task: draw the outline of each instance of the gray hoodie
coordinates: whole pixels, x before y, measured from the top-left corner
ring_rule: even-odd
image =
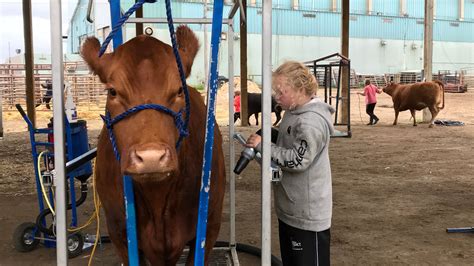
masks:
[[[328,151],[330,136],[334,131],[332,119],[333,108],[316,97],[306,104],[294,110],[286,111],[279,127],[279,133],[276,145],[272,143],[271,150],[271,158],[283,169],[283,176],[280,182],[274,184],[274,197],[276,212],[279,219],[291,226],[305,230],[316,231],[323,231],[331,227],[332,207],[332,189],[331,170]]]

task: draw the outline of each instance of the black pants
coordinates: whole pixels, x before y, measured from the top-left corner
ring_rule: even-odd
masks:
[[[374,124],[374,122],[379,120],[377,116],[374,114],[374,110],[376,105],[376,103],[371,103],[373,104],[367,104],[366,107],[366,113],[369,115],[370,119],[370,123],[368,124]]]
[[[240,120],[240,112],[235,112],[234,115],[234,124],[239,118]]]
[[[280,248],[282,260],[284,266],[298,266],[319,265],[323,266],[330,265],[330,229],[319,232],[309,231],[296,228],[286,224],[279,219],[279,228]]]

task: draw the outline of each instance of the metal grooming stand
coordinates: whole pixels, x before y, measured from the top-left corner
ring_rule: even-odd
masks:
[[[350,60],[339,53],[335,53],[312,61],[305,62],[306,66],[311,69],[318,83],[319,84],[323,83],[324,89],[324,102],[327,103],[335,108],[334,122],[334,126],[342,126],[346,129],[342,131],[336,129],[335,134],[331,137],[351,137],[352,135],[350,125],[350,97],[341,94],[341,74],[344,68],[350,76]],[[347,122],[342,122],[339,116],[345,99],[347,99],[347,105],[346,114],[347,118]],[[348,88],[347,95],[350,95],[350,77],[348,77]],[[323,70],[322,76],[318,73],[319,68]],[[333,89],[336,89],[336,95],[333,95]],[[337,69],[337,73],[333,73],[335,69]]]
[[[220,265],[224,264],[237,266],[240,265],[236,249],[235,228],[235,175],[232,170],[234,168],[235,160],[235,151],[233,142],[229,141],[230,159],[229,173],[230,181],[230,233],[229,247],[222,247],[214,248],[213,256],[210,259],[210,264],[216,265]],[[228,73],[229,81],[234,81],[234,70],[233,61],[234,55],[233,50],[234,32],[233,28],[234,24],[233,18],[239,6],[239,2],[236,2],[231,10],[227,19],[223,19],[222,23],[228,25],[228,52],[229,58]],[[173,20],[175,24],[212,24],[212,18],[174,18]],[[125,23],[149,23],[164,24],[168,23],[166,18],[134,18],[130,17]],[[229,121],[233,121],[233,106],[232,102],[234,89],[233,82],[229,82],[229,99],[232,112],[229,112]],[[188,253],[186,248],[177,265],[181,265]],[[233,123],[229,123],[229,136],[233,135],[234,131],[234,127]]]

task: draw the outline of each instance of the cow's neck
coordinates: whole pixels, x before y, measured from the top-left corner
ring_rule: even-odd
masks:
[[[174,183],[171,179],[166,181],[158,182],[159,183],[149,182],[134,182],[135,195],[137,195],[136,204],[142,205],[144,210],[149,214],[154,216],[159,219],[156,215],[161,217],[163,212],[165,211],[167,199],[172,190],[173,184]]]

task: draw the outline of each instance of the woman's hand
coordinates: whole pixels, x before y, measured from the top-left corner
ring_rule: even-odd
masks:
[[[245,146],[247,147],[256,148],[261,141],[261,136],[257,134],[253,134],[248,137],[250,138],[248,138]]]

